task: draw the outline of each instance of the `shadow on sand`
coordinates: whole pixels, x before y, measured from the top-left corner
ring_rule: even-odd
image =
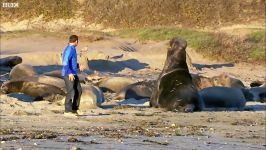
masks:
[[[62,66],[60,65],[49,65],[45,66],[33,66],[33,67],[37,72],[37,73],[41,74],[47,72],[58,70],[61,70],[62,68]]]
[[[10,97],[12,97],[18,99],[19,101],[26,102],[34,102],[35,97],[30,96],[25,94],[19,93],[11,93],[7,95]]]
[[[234,67],[234,64],[230,63],[224,64],[213,64],[209,65],[203,64],[197,64],[193,63],[193,66],[200,70],[202,70],[204,68],[211,68],[215,69],[225,67]]]
[[[148,65],[149,64],[139,62],[137,59],[130,59],[128,60],[119,61],[101,60],[90,60],[89,63],[89,68],[93,70],[105,72],[117,73],[127,68],[134,70],[134,71],[146,68]]]

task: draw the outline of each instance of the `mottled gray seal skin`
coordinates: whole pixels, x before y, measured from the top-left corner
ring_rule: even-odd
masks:
[[[0,61],[0,66],[3,67],[1,66],[9,67],[13,67],[17,65],[18,64],[22,63],[22,58],[18,56],[8,56],[10,57],[1,58]]]
[[[156,107],[165,108],[166,110],[175,111],[190,112],[196,110],[201,110],[203,106],[202,105],[196,88],[192,81],[192,78],[189,72],[188,67],[186,61],[186,52],[185,50],[187,45],[186,41],[182,39],[177,37],[172,39],[170,43],[171,48],[168,49],[166,61],[163,70],[158,79],[154,89],[152,93],[150,104],[151,107]]]
[[[150,98],[154,87],[156,82],[155,80],[150,80],[148,81],[143,81],[131,84],[132,85],[129,85],[120,91],[114,99],[128,99],[133,98],[137,100],[139,99]]]
[[[11,79],[17,79],[29,76],[33,76],[38,74],[37,73],[31,65],[25,64],[19,64],[17,65],[13,68],[12,69],[10,72],[9,77]]]
[[[244,94],[242,90],[238,88],[219,87],[209,87],[199,91],[199,94],[204,104],[204,106],[203,110],[218,110],[224,108],[226,111],[226,109],[235,110],[244,110],[246,102],[246,99]]]
[[[65,92],[58,87],[51,85],[41,83],[32,81],[14,80],[16,81],[8,81],[4,83],[1,87],[1,93],[9,94],[10,93],[22,93],[31,96],[36,97],[35,100],[42,100],[55,101],[60,99],[56,98],[59,95],[64,96],[65,94]],[[60,98],[62,98],[61,96]]]

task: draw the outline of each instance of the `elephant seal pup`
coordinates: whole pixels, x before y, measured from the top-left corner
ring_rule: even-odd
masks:
[[[185,50],[187,45],[186,41],[182,39],[177,37],[172,39],[170,43],[171,48],[168,49],[166,61],[162,72],[159,76],[154,89],[152,93],[150,104],[151,107],[156,107],[165,108],[166,110],[177,111],[190,112],[196,110],[201,110],[202,107],[201,104],[197,89],[196,88],[192,81],[192,78],[189,72],[188,67],[186,63],[186,52]]]
[[[202,110],[208,110],[223,109],[240,110],[244,110],[246,99],[242,90],[238,88],[219,87],[209,87],[199,91],[199,94],[204,104],[204,109]]]
[[[106,91],[118,93],[119,92],[127,86],[131,84],[135,83],[135,81],[129,78],[123,77],[110,77],[112,78],[107,78],[100,81],[98,85],[103,91],[104,92],[108,92]]]
[[[129,85],[120,91],[114,99],[120,99],[118,100],[124,99],[128,99],[133,98],[138,100],[139,99],[150,98],[152,93],[152,91],[155,85],[156,80],[150,80],[148,81],[143,81],[131,84],[132,85]]]
[[[224,73],[218,76],[212,77],[212,81],[214,86],[230,87],[235,88],[245,88],[244,84],[243,83],[243,82],[238,79],[231,77],[228,75]]]
[[[31,65],[25,64],[19,64],[15,66],[11,71],[9,75],[9,78],[12,79],[17,79],[28,76],[32,76],[37,75],[37,73]]]
[[[13,67],[17,65],[18,64],[22,63],[22,58],[18,56],[8,56],[10,57],[1,58],[0,61],[0,66],[3,67],[1,66],[9,67]]]
[[[58,100],[58,95],[64,96],[65,94],[65,92],[59,88],[55,86],[41,83],[32,81],[23,81],[19,80],[17,81],[8,81],[4,83],[1,87],[1,92],[6,94],[13,93],[22,93],[31,96],[36,97],[35,100],[43,100],[54,101]],[[63,97],[59,97],[59,99],[61,98]]]

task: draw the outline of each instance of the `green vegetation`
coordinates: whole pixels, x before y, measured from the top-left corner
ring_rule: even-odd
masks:
[[[258,32],[254,32],[250,34],[249,34],[247,39],[252,42],[258,43],[263,40],[264,37],[265,39],[265,31],[256,31]]]
[[[136,38],[143,41],[150,40],[158,41],[165,40],[169,40],[177,36],[181,37],[187,40],[188,46],[194,49],[198,52],[210,58],[228,61],[233,62],[256,62],[260,63],[265,61],[265,50],[263,50],[265,35],[263,30],[259,31],[253,32],[245,37],[239,37],[222,33],[212,33],[199,31],[188,29],[182,29],[171,27],[158,27],[154,28],[144,28],[128,29],[124,29],[118,30],[110,34],[126,38]]]

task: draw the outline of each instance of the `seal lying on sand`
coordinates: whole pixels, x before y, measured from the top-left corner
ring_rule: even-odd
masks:
[[[9,81],[22,81],[33,82],[37,82],[49,85],[51,85],[55,86],[59,88],[65,92],[66,92],[65,84],[64,80],[59,78],[43,75],[36,75],[32,76],[28,76],[17,79],[11,80]]]
[[[82,85],[82,94],[81,96],[79,109],[82,111],[86,111],[90,109],[94,109],[100,106],[105,100],[103,93],[98,87],[90,85]],[[65,99],[62,99],[61,104],[64,105],[65,101]]]
[[[192,78],[189,72],[188,67],[186,63],[186,52],[185,50],[187,45],[186,41],[178,37],[171,40],[170,43],[171,48],[169,48],[167,54],[167,58],[162,72],[159,76],[154,89],[152,93],[150,104],[151,107],[159,107],[164,108],[168,110],[175,111],[182,111],[189,112],[197,109],[201,110],[202,108],[197,89],[196,88],[192,81]]]
[[[252,101],[266,102],[266,88],[264,87],[253,87],[249,89],[247,89],[249,93],[249,98],[248,96],[247,100]]]
[[[243,83],[243,82],[238,79],[231,77],[228,75],[224,73],[218,76],[212,77],[212,81],[214,86],[230,87],[235,88],[245,88],[244,84]]]
[[[37,73],[31,65],[25,64],[19,64],[15,66],[11,71],[9,75],[10,79],[18,79],[24,77],[37,75]]]
[[[31,96],[36,97],[35,100],[42,100],[55,101],[59,99],[57,98],[55,98],[59,95],[65,95],[65,92],[59,88],[55,86],[41,83],[32,81],[15,80],[13,81],[8,81],[4,83],[1,87],[1,92],[6,94],[13,93],[22,93]],[[58,98],[61,99],[62,97]]]
[[[52,71],[43,73],[43,75],[54,77],[58,78],[63,79],[62,75],[61,70],[56,70]],[[78,76],[81,83],[85,83],[86,81],[86,79],[87,77],[89,75],[83,72],[81,73],[79,73]]]
[[[201,90],[205,88],[214,86],[211,78],[205,77],[200,75],[194,74],[192,74],[192,80],[194,84],[198,90]]]
[[[100,81],[98,86],[104,91],[102,92],[104,92],[108,91],[117,93],[119,92],[127,86],[131,84],[135,83],[135,81],[129,78],[123,77],[110,77],[112,78],[107,78]]]
[[[22,63],[22,58],[18,56],[8,56],[10,57],[1,58],[0,61],[0,66],[11,67],[13,67],[17,65],[18,64]]]
[[[125,99],[131,99],[129,98],[139,99],[150,98],[156,81],[155,80],[152,80],[148,81],[143,81],[131,84],[132,85],[129,85],[120,91],[114,99],[120,99],[118,100]]]
[[[217,108],[226,109],[243,110],[245,106],[246,100],[242,90],[238,88],[219,87],[208,87],[210,88],[206,88],[200,91],[199,94],[204,104],[204,106],[203,110],[217,110]]]

